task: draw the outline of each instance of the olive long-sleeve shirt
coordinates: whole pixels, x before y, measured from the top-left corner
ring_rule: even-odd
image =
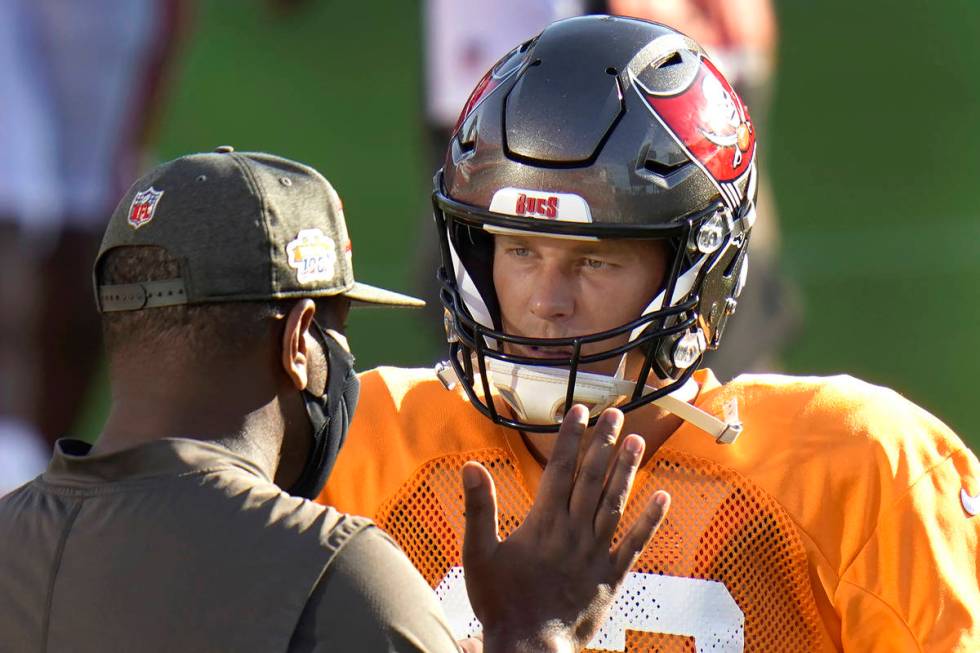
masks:
[[[347,515],[285,494],[252,462],[214,443],[172,438],[105,455],[90,455],[84,442],[61,440],[46,473],[0,500],[0,651],[183,651],[458,651],[430,588],[389,538],[364,518]]]

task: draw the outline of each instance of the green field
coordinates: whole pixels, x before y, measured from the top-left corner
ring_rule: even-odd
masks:
[[[782,25],[781,76],[773,113],[770,166],[785,227],[784,264],[803,287],[807,306],[806,333],[786,354],[792,371],[824,373],[846,371],[891,386],[941,416],[978,450],[980,443],[976,417],[969,414],[971,389],[980,365],[976,334],[980,323],[980,206],[977,177],[980,166],[980,75],[980,4],[965,1],[891,3],[801,2],[797,0],[779,4]]]
[[[773,180],[783,226],[783,264],[802,289],[806,312],[805,330],[784,354],[791,373],[850,373],[891,386],[944,418],[978,450],[980,443],[968,396],[980,361],[975,338],[980,321],[980,207],[977,179],[980,167],[980,4],[971,1],[899,2],[874,8],[850,3],[785,0],[778,5],[782,30],[780,68],[764,162]],[[213,0],[200,2],[180,58],[160,134],[158,153],[162,159],[227,143],[239,149],[266,149],[307,162],[322,170],[342,194],[353,240],[357,275],[364,280],[410,291],[430,177],[422,152],[420,14],[415,2],[368,3],[310,2],[292,16],[276,17],[260,2]],[[422,331],[436,328],[410,312],[369,309],[354,313],[350,330],[361,370],[381,363],[424,364],[438,357]],[[97,430],[105,401],[99,393],[84,424],[89,437]]]

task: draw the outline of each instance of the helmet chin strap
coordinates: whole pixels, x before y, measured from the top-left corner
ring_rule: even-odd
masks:
[[[570,372],[561,368],[511,363],[486,356],[485,362],[491,383],[519,420],[531,424],[556,424],[562,421]],[[651,402],[712,436],[720,444],[732,444],[743,429],[738,417],[737,401],[733,399],[724,405],[724,420],[688,403],[696,394],[696,385],[692,379],[675,391]],[[625,378],[625,353],[615,374],[610,376],[578,371],[572,401],[586,405],[592,418],[607,408],[625,403],[632,394],[636,383]],[[450,363],[440,363],[436,368],[437,375],[446,387],[451,389],[458,380]],[[655,389],[647,386],[649,392]]]

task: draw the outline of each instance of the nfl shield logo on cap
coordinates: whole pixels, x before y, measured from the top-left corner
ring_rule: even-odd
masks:
[[[150,188],[136,193],[132,201],[127,222],[131,226],[136,229],[146,224],[152,220],[157,206],[165,191],[158,191],[152,187]]]

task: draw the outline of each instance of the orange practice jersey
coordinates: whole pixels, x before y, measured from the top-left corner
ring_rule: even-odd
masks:
[[[720,416],[723,403],[735,397],[745,429],[735,445],[720,445],[695,427],[684,423],[640,471],[620,530],[627,527],[655,489],[669,490],[674,500],[666,521],[628,575],[608,619],[588,650],[725,652],[910,651],[977,653],[980,649],[980,515],[980,465],[975,457],[943,423],[894,393],[847,377],[799,378],[772,375],[744,376],[722,387],[709,371],[698,371],[698,407]],[[361,396],[353,426],[321,501],[344,511],[368,515],[393,536],[440,597],[458,638],[479,630],[466,596],[461,561],[464,524],[460,469],[467,460],[481,461],[495,476],[502,536],[516,529],[529,509],[542,472],[516,431],[494,425],[471,406],[460,389],[446,391],[431,371],[382,368],[363,374]]]

